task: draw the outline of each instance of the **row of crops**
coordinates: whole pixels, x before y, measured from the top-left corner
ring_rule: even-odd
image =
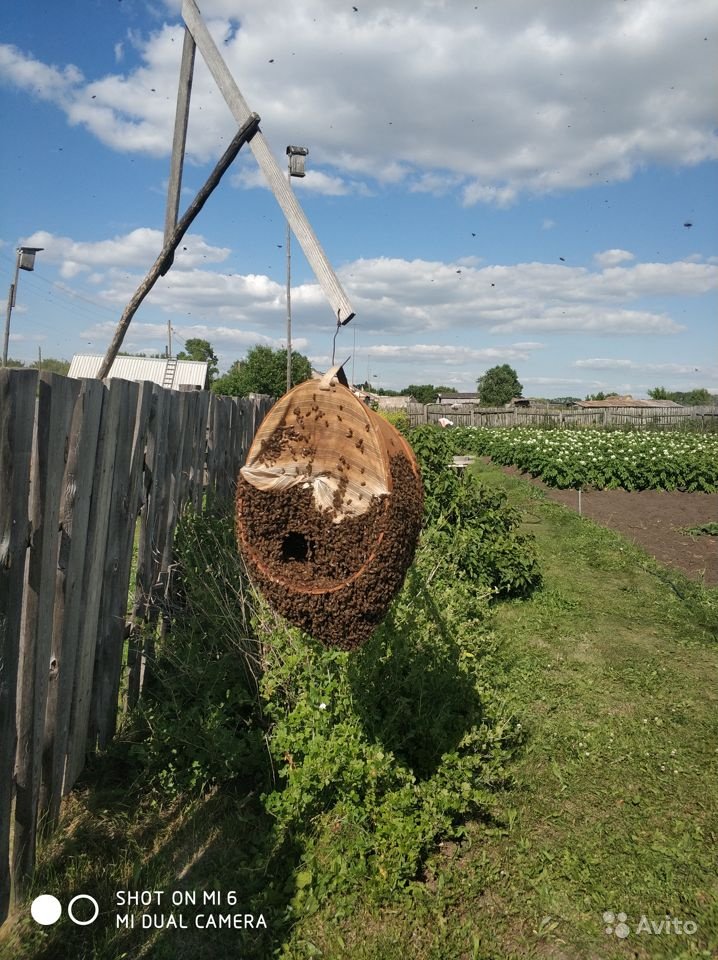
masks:
[[[718,491],[718,437],[714,434],[659,434],[634,431],[570,430],[551,430],[529,427],[487,429],[459,428],[451,431],[454,449],[458,453],[473,453],[490,457],[499,464],[515,466],[554,487],[624,488],[628,490],[659,489],[710,492]]]

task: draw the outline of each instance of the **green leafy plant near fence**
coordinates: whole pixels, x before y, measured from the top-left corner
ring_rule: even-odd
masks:
[[[410,440],[420,463],[425,492],[426,540],[455,565],[458,574],[489,587],[495,595],[504,597],[526,595],[540,583],[540,574],[531,536],[519,532],[521,513],[507,504],[505,495],[497,490],[490,490],[470,471],[459,472],[449,467],[453,455],[471,450],[474,431],[444,431],[431,426],[423,426],[410,431]]]
[[[522,740],[511,705],[503,699],[501,670],[489,624],[489,602],[497,595],[519,595],[539,581],[535,554],[528,538],[517,533],[519,514],[508,507],[502,494],[490,493],[470,477],[460,481],[447,466],[446,436],[440,451],[430,431],[413,434],[427,489],[426,529],[413,567],[385,622],[358,653],[327,650],[274,615],[250,589],[238,565],[231,522],[186,514],[178,531],[177,550],[183,602],[145,694],[133,752],[158,799],[251,781],[260,791],[264,815],[271,817],[274,847],[298,851],[290,914],[310,912],[331,891],[350,897],[368,875],[378,901],[398,895],[420,876],[423,862],[439,837],[460,836],[467,817],[488,816],[494,794],[508,783],[507,763]]]

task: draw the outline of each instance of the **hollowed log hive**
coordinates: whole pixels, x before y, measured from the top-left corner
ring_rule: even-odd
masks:
[[[257,433],[239,477],[237,491],[237,538],[251,577],[274,609],[325,645],[348,650],[357,647],[371,635],[385,615],[412,561],[422,524],[423,492],[419,470],[412,450],[399,431],[356,398],[351,391],[334,378],[302,383],[283,396],[268,414]]]

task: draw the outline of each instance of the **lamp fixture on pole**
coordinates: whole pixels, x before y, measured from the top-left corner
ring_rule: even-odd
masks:
[[[33,271],[36,254],[45,248],[22,246],[16,249],[17,255],[14,278],[9,290],[6,315],[2,357],[2,366],[5,367],[7,363],[11,316],[13,307],[15,306],[18,281],[19,274],[19,270]]]
[[[286,242],[286,292],[287,314],[287,373],[286,388],[288,392],[291,388],[292,380],[292,367],[291,320],[291,228],[287,219]],[[291,177],[305,177],[305,158],[309,152],[308,148],[299,146],[288,145],[286,149],[288,160],[288,171],[287,175],[288,183],[291,189]]]

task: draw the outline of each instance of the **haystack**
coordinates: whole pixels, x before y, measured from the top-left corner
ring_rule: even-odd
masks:
[[[384,617],[412,561],[422,523],[423,493],[419,470],[411,448],[398,431],[359,400],[338,378],[342,372],[336,367],[320,381],[309,381],[294,388],[278,401],[261,424],[237,481],[237,532],[239,545],[252,577],[272,607],[325,645],[352,650],[368,638]]]

